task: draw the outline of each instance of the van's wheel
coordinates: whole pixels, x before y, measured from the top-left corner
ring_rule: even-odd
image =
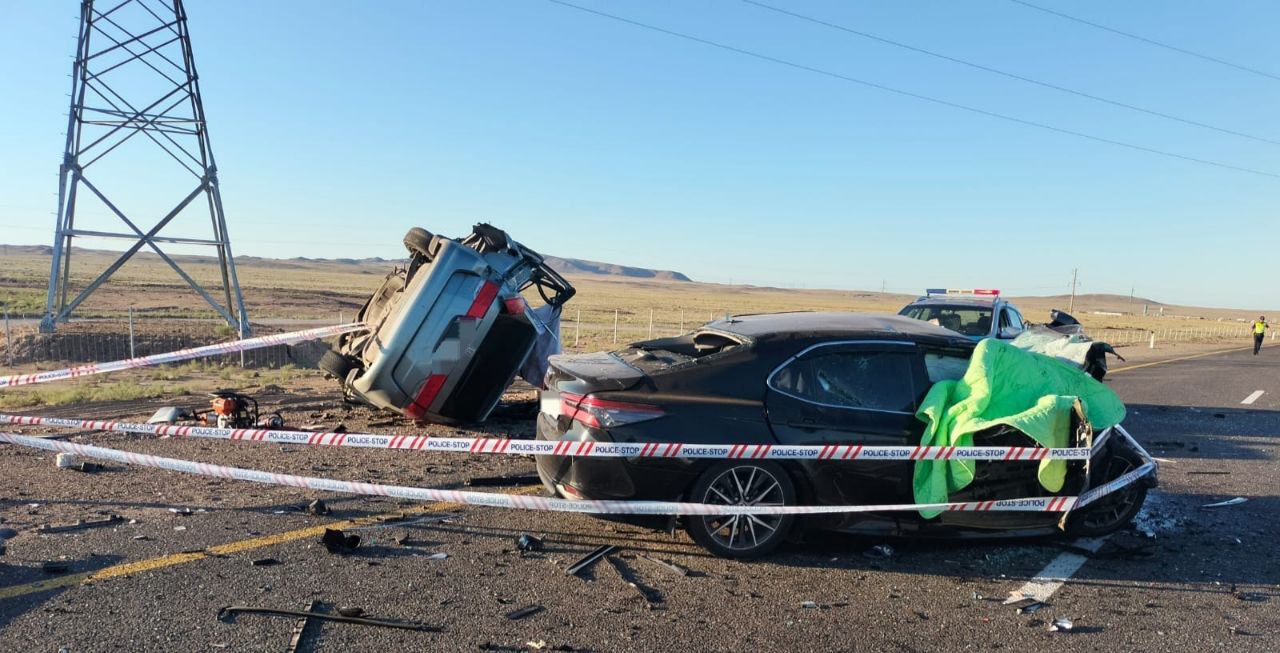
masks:
[[[709,467],[694,484],[689,498],[692,502],[720,505],[783,506],[796,504],[796,490],[789,476],[779,465],[769,462],[749,462],[727,461]],[[715,555],[733,558],[747,558],[765,555],[777,548],[786,538],[795,520],[793,515],[723,515],[701,516],[684,516],[686,529],[694,540]]]
[[[319,368],[327,374],[341,381],[345,380],[351,370],[355,367],[356,363],[351,357],[341,354],[331,349],[327,349],[322,356],[317,364]]]
[[[1066,533],[1072,537],[1098,537],[1115,531],[1127,525],[1135,518],[1145,501],[1148,489],[1146,484],[1141,479],[1105,496],[1069,516],[1066,526]],[[1143,462],[1137,455],[1126,450],[1118,450],[1103,463],[1103,469],[1092,475],[1091,487],[1097,487],[1141,466]]]
[[[429,261],[432,259],[430,247],[431,242],[434,236],[428,231],[420,227],[412,227],[405,235],[403,239],[403,243],[408,251],[412,254],[420,256]]]

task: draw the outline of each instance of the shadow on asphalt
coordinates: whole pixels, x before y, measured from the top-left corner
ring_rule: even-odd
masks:
[[[57,573],[47,573],[39,563],[13,564],[14,560],[6,560],[8,556],[0,558],[0,589],[42,581],[51,581],[56,582],[61,578],[71,575],[90,573],[124,562],[122,556],[93,554],[86,558],[55,561],[66,566],[66,571]],[[0,629],[4,628],[15,619],[32,610],[42,609],[45,602],[76,586],[72,584],[64,586],[54,586],[47,590],[37,592],[19,597],[0,600]]]
[[[1216,460],[1269,460],[1269,454],[1261,448],[1236,439],[1240,438],[1264,438],[1270,440],[1280,439],[1280,411],[1239,408],[1204,408],[1143,404],[1129,404],[1125,427],[1152,455],[1165,458],[1200,458]]]

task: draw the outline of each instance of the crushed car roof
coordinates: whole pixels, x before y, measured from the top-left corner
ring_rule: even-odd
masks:
[[[735,316],[709,323],[704,327],[737,334],[759,340],[766,340],[776,337],[873,336],[899,339],[928,339],[969,342],[964,337],[954,332],[928,322],[895,315],[840,312],[791,312]]]

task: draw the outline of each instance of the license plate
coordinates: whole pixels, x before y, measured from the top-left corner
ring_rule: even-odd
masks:
[[[559,393],[554,391],[545,391],[540,394],[540,412],[554,417],[561,416],[561,403]]]

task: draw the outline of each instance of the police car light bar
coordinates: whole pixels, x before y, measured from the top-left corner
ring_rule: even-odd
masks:
[[[926,296],[935,295],[963,295],[986,296],[998,297],[1001,292],[997,289],[956,289],[930,288],[925,291]]]

